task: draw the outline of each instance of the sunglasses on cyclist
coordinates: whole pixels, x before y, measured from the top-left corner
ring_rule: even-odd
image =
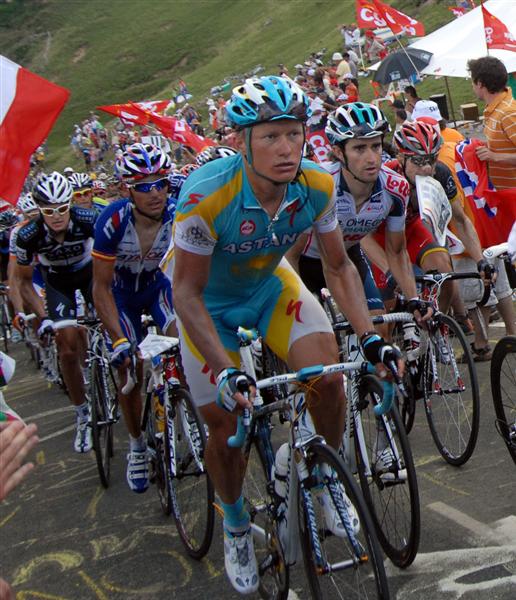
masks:
[[[68,213],[70,209],[70,202],[59,206],[55,208],[51,207],[40,207],[39,209],[42,215],[45,216],[50,217],[58,215],[64,215]]]
[[[420,167],[428,165],[432,166],[436,163],[438,158],[437,155],[426,155],[422,156],[408,156],[410,162],[416,166]]]
[[[88,194],[93,190],[90,189],[86,189],[82,190],[78,190],[73,192],[73,196],[76,197],[80,197],[84,196]]]
[[[162,191],[169,186],[169,181],[167,178],[163,178],[152,182],[148,182],[129,184],[128,187],[139,193],[148,193],[155,189],[158,191]]]

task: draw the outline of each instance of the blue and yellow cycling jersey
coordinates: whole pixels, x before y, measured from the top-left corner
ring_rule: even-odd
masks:
[[[246,175],[241,154],[211,162],[191,173],[183,185],[176,211],[174,227],[174,244],[183,250],[197,254],[211,256],[211,265],[208,283],[204,292],[205,302],[219,305],[226,299],[234,302],[235,298],[248,298],[272,276],[281,259],[302,233],[313,227],[320,233],[330,232],[338,227],[333,198],[333,180],[331,176],[311,161],[303,160],[301,166],[302,172],[297,181],[287,185],[284,198],[276,214],[271,218],[261,205],[255,196]]]
[[[113,286],[123,291],[140,292],[154,284],[163,277],[159,265],[170,243],[172,224],[174,213],[174,200],[168,199],[163,213],[161,226],[156,235],[153,243],[146,255],[142,256],[140,244],[136,229],[132,205],[129,199],[122,199],[112,203],[104,209],[98,218],[95,230],[95,235],[92,254],[93,258],[116,262]]]

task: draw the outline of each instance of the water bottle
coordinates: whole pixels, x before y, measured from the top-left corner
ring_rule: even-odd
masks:
[[[407,322],[402,324],[403,332],[403,345],[407,356],[407,360],[410,362],[416,361],[419,356],[420,342],[420,330],[414,322]]]
[[[156,434],[163,434],[165,427],[164,400],[164,386],[160,385],[155,391],[153,396],[154,406],[154,412],[156,428]]]
[[[276,494],[280,500],[284,500],[286,495],[287,481],[288,465],[290,449],[288,443],[283,443],[276,452],[274,472],[274,489]]]

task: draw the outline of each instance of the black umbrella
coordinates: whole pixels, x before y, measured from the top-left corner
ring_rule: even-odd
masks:
[[[408,47],[403,50],[399,50],[390,54],[384,58],[374,76],[373,80],[381,84],[388,84],[396,81],[409,79],[428,65],[433,54],[427,51]]]

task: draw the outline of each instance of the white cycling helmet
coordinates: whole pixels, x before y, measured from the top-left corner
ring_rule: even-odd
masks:
[[[229,157],[238,154],[238,151],[233,148],[226,146],[211,146],[201,151],[196,157],[196,163],[200,166],[217,159]]]
[[[90,176],[86,173],[74,173],[68,177],[68,181],[69,181],[71,185],[73,190],[79,190],[85,188],[92,188],[92,180]]]
[[[127,147],[123,153],[116,162],[115,167],[115,173],[125,180],[135,180],[142,179],[153,174],[160,174],[165,175],[169,173],[171,169],[171,161],[167,153],[161,148],[150,144],[136,143]]]
[[[26,192],[28,193],[24,193],[20,196],[16,206],[23,213],[31,212],[39,209],[33,197],[31,192]]]
[[[34,200],[38,203],[61,204],[72,201],[73,190],[71,185],[67,178],[56,170],[49,174],[43,174],[36,183],[32,192]]]

